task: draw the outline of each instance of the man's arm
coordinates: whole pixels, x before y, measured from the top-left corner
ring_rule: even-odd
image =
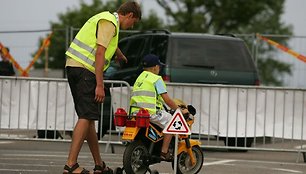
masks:
[[[110,21],[104,20],[100,20],[98,24],[97,44],[97,48],[95,58],[95,68],[96,80],[97,84],[95,94],[95,100],[98,102],[103,102],[105,95],[104,88],[103,75],[105,60],[105,55],[106,49],[108,46],[113,36],[115,31],[115,27]]]
[[[126,64],[128,61],[124,54],[123,54],[119,48],[118,46],[116,50],[116,54],[117,58],[116,56],[116,61],[117,63],[120,59],[121,60],[125,61]]]
[[[161,96],[166,104],[172,109],[175,110],[179,107],[175,104],[175,103],[170,97],[168,94],[169,93],[165,93],[161,94]]]
[[[105,95],[104,88],[103,76],[103,72],[105,60],[105,54],[106,48],[100,45],[97,45],[97,49],[95,57],[95,68],[96,82],[95,99],[98,102],[102,103],[104,99]]]
[[[162,97],[164,101],[171,109],[176,110],[178,107],[175,103],[170,97],[167,92],[166,87],[164,84],[165,83],[161,80],[163,79],[159,79],[155,84],[155,88],[158,94],[162,96],[160,97]]]

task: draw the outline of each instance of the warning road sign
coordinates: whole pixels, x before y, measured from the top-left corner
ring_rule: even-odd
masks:
[[[188,125],[187,124],[182,114],[180,109],[177,109],[173,115],[171,120],[166,126],[163,131],[163,133],[170,134],[191,134],[191,132]]]

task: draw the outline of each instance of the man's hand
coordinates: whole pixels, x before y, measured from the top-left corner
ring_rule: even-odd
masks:
[[[171,109],[176,110],[178,107],[174,101],[172,100],[168,94],[169,93],[165,93],[161,94],[161,96],[166,104],[171,108]]]
[[[184,108],[180,108],[183,115],[186,114],[190,113],[189,112],[187,108],[186,107]]]
[[[122,53],[121,56],[116,56],[115,60],[117,63],[121,60],[122,60],[126,63],[129,61],[127,59]]]
[[[128,62],[127,58],[125,56],[118,47],[116,50],[116,56],[115,60],[117,63],[121,60],[123,60],[126,64]]]
[[[103,103],[105,96],[104,87],[101,85],[97,85],[95,91],[95,101],[99,103]]]

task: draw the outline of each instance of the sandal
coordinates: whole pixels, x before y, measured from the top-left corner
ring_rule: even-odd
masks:
[[[99,165],[95,165],[94,170],[93,168],[94,174],[113,174],[113,170],[111,168],[107,167],[106,166],[104,162],[103,161],[103,166]]]
[[[80,164],[76,163],[71,167],[70,167],[67,165],[64,166],[64,170],[69,171],[67,172],[63,172],[63,174],[78,174],[74,172],[78,167],[79,169],[79,165]],[[91,173],[87,170],[83,168],[83,169],[80,174],[89,174]]]
[[[173,161],[173,156],[169,151],[166,153],[161,152],[160,157],[162,161],[166,161],[170,162]]]

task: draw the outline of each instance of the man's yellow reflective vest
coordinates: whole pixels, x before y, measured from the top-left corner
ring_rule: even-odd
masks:
[[[116,50],[118,45],[119,25],[119,20],[117,12],[113,14],[107,11],[106,12],[102,12],[90,18],[79,31],[75,38],[70,45],[70,46],[66,52],[66,55],[79,62],[85,66],[88,69],[93,72],[95,72],[95,57],[97,45],[96,44],[97,38],[96,34],[97,32],[97,26],[98,22],[102,19],[107,20],[113,23],[116,29],[116,34],[111,40],[108,47],[106,48],[105,57],[105,63],[103,71],[104,71],[109,67],[110,61]]]

